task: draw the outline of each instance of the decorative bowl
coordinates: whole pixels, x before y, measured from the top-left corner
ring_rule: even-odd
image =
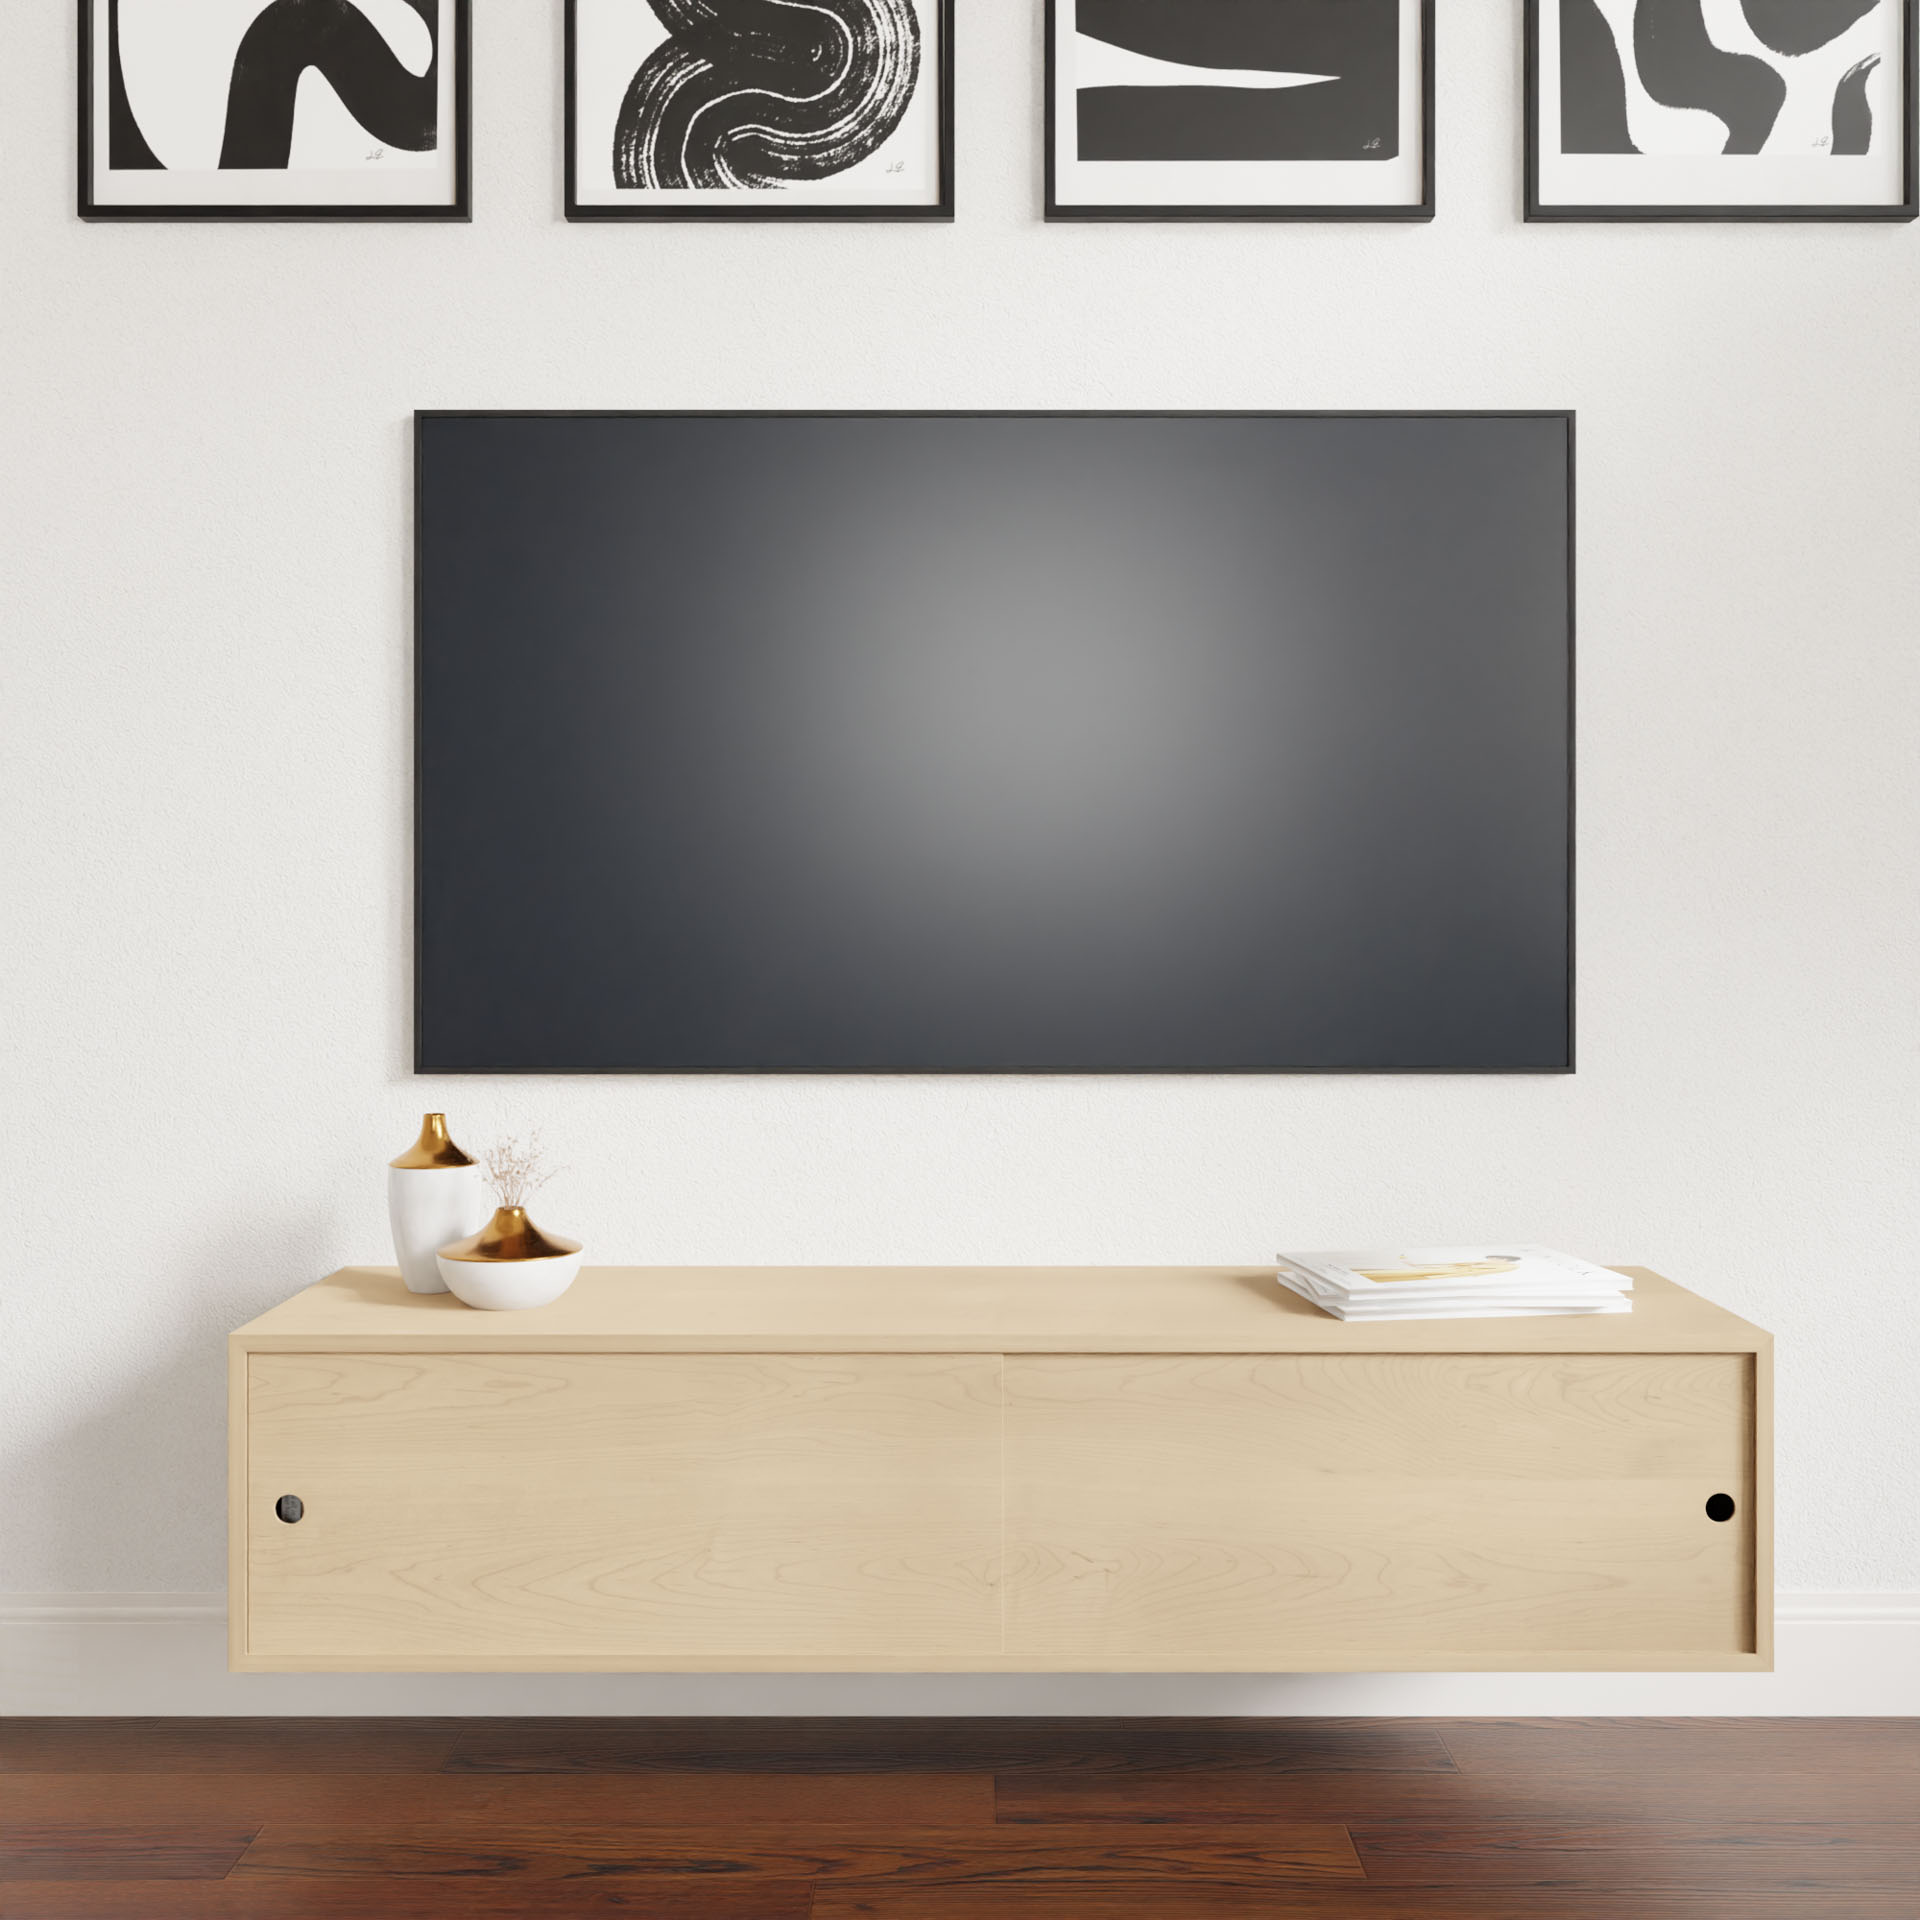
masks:
[[[501,1207],[481,1232],[441,1248],[436,1256],[439,1271],[449,1290],[467,1306],[485,1310],[521,1310],[547,1305],[565,1293],[577,1274],[583,1253],[579,1243],[545,1234],[527,1218],[523,1207]]]

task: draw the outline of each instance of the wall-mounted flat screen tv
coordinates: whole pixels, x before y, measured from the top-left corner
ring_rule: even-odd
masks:
[[[1571,1069],[1572,417],[1566,414],[434,414],[417,420],[417,1068],[435,1072],[1559,1072]]]

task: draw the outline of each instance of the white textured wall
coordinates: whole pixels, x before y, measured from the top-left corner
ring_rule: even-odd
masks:
[[[222,1334],[335,1264],[383,1255],[383,1167],[427,1106],[446,1106],[462,1139],[537,1118],[570,1167],[547,1211],[602,1258],[641,1261],[1233,1261],[1292,1245],[1516,1235],[1664,1268],[1780,1335],[1780,1576],[1788,1587],[1920,1589],[1920,1219],[1916,1219],[1916,594],[1920,570],[1920,232],[1911,227],[1524,227],[1520,221],[1518,0],[1446,0],[1440,57],[1439,220],[1432,228],[1040,225],[1037,0],[962,0],[956,227],[569,228],[558,218],[558,4],[477,0],[476,222],[472,227],[82,227],[72,215],[73,6],[14,7],[0,70],[0,762],[5,1064],[0,1194],[0,1591],[210,1589],[222,1578]],[[1565,1079],[412,1081],[408,1063],[409,410],[424,406],[1577,407],[1580,417],[1580,1073]]]

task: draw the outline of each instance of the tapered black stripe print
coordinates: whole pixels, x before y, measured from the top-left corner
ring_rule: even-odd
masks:
[[[1800,56],[1826,45],[1872,11],[1880,0],[1743,0],[1743,10],[1756,37],[1774,51],[1787,56]]]
[[[1077,32],[1149,57],[1185,65],[1326,76],[1308,85],[1269,89],[1206,86],[1196,74],[1192,84],[1089,86],[1076,89],[1077,154],[1084,161],[1389,161],[1400,152],[1399,107],[1401,57],[1399,0],[1078,0]]]
[[[911,0],[650,0],[670,36],[639,68],[622,103],[613,138],[613,176],[626,189],[763,188],[830,178],[874,153],[898,127],[914,94],[921,63],[920,32]]]
[[[1568,153],[1636,153],[1627,120],[1625,78],[1613,33],[1593,0],[1560,0],[1561,151]]]
[[[164,165],[152,151],[141,130],[126,91],[121,56],[119,26],[119,0],[108,0],[108,167],[114,170],[164,170]]]
[[[1642,84],[1655,101],[1668,107],[1705,109],[1730,129],[1723,151],[1728,154],[1759,154],[1787,95],[1785,82],[1773,68],[1755,57],[1725,52],[1710,39],[1702,15],[1701,0],[1640,0],[1634,16],[1634,56]]]
[[[406,151],[432,151],[437,143],[438,67],[437,0],[405,0],[434,36],[433,56],[424,74],[416,76],[402,65],[383,36],[351,0],[274,0],[248,28],[235,55],[220,166],[235,169],[281,169],[289,165],[298,82],[309,66],[323,74],[353,118],[376,142]]]
[[[1880,63],[1878,55],[1860,61],[1843,76],[1836,90],[1832,120],[1832,155],[1866,156],[1872,149],[1873,115],[1866,91],[1869,78]]]
[[[1308,87],[1271,91],[1189,86],[1129,86],[1077,89],[1076,98],[1077,152],[1080,160],[1229,161],[1374,161],[1395,159],[1399,150],[1394,110],[1349,82],[1339,81]]]

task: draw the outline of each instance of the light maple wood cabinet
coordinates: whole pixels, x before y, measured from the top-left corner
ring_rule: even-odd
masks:
[[[405,1291],[391,1268],[349,1268],[230,1337],[230,1658],[236,1670],[1122,1670],[1753,1669],[1771,1666],[1770,1336],[1656,1276],[1638,1272],[1632,1316],[1344,1327],[1281,1291],[1268,1273],[1215,1269],[588,1269],[561,1302],[529,1313],[489,1314]]]

